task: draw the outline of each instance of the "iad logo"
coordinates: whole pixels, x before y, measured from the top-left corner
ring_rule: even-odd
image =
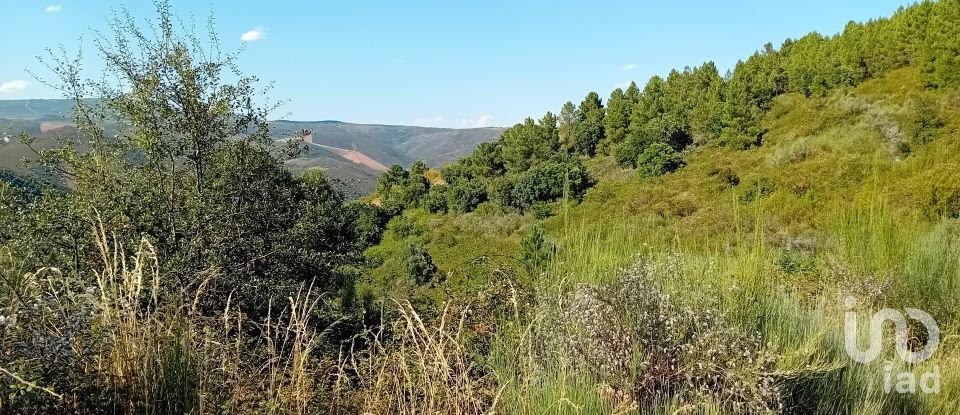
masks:
[[[885,322],[890,321],[894,322],[896,352],[900,359],[910,364],[920,363],[930,358],[937,349],[940,341],[940,332],[936,321],[927,313],[919,309],[909,308],[904,309],[909,317],[922,323],[927,331],[927,342],[922,349],[913,352],[908,344],[908,331],[906,319],[902,313],[893,309],[885,308],[875,313],[870,321],[869,336],[869,348],[864,352],[858,346],[857,313],[853,311],[847,311],[845,318],[845,346],[847,354],[854,360],[861,363],[869,363],[878,358],[882,350],[882,330]],[[889,362],[885,365],[884,382],[884,392],[889,393],[894,387],[893,382],[894,374],[896,378],[896,392],[901,393],[916,393],[918,384],[921,391],[925,393],[940,393],[940,371],[938,365],[934,365],[931,371],[923,374],[919,378],[910,371],[892,373],[893,364]],[[856,304],[856,298],[848,297],[845,302],[848,310],[853,310]]]

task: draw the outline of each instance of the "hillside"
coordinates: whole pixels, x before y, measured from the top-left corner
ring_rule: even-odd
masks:
[[[642,88],[617,89],[605,101],[592,91],[580,103],[509,128],[498,142],[483,147],[442,172],[445,183],[420,190],[413,169],[408,176],[390,174],[394,185],[377,194],[387,211],[402,211],[390,220],[380,243],[366,251],[371,267],[364,288],[380,298],[405,298],[424,309],[438,309],[452,301],[484,304],[509,316],[493,330],[478,324],[478,338],[495,335],[488,370],[509,380],[502,395],[506,412],[531,413],[564,400],[585,413],[818,413],[947,413],[960,402],[960,348],[946,340],[929,360],[909,366],[888,352],[886,362],[856,362],[844,347],[846,332],[866,337],[843,323],[848,310],[867,315],[881,308],[920,308],[938,322],[937,332],[909,329],[910,342],[921,344],[935,334],[941,339],[960,334],[955,302],[960,300],[960,263],[954,253],[960,243],[960,93],[956,67],[940,66],[960,56],[955,44],[918,21],[960,21],[955,2],[925,3],[898,11],[893,18],[851,25],[839,36],[810,35],[765,48],[738,64],[733,74],[721,78],[711,63],[653,78]],[[896,394],[884,388],[885,370],[911,378],[937,372],[937,393]],[[680,387],[657,375],[665,372],[689,382]],[[641,370],[616,366],[640,358]]]
[[[333,121],[310,122],[279,120],[271,123],[275,137],[290,137],[302,130],[312,131],[308,155],[288,162],[296,169],[307,169],[317,167],[329,169],[334,176],[349,183],[356,183],[357,194],[366,194],[372,191],[377,177],[391,165],[408,166],[419,159],[429,166],[439,167],[471,152],[478,144],[497,140],[504,128],[487,128],[455,129],[389,125],[355,124]],[[369,163],[357,162],[358,157],[374,161]]]
[[[595,91],[505,129],[463,130],[321,122],[270,121],[250,103],[254,88],[221,84],[231,59],[207,61],[207,48],[190,29],[177,32],[169,3],[157,1],[158,41],[149,41],[133,16],[118,16],[109,38],[134,39],[144,53],[112,53],[108,42],[95,44],[114,74],[132,91],[103,98],[134,134],[58,154],[72,185],[50,193],[0,170],[0,387],[0,412],[26,413],[371,414],[903,415],[956,413],[960,403],[960,59],[960,0],[918,2],[885,18],[847,24],[842,32],[768,43],[723,75],[713,62],[677,69],[602,95]],[[34,103],[10,109],[39,132],[41,146],[72,127],[42,128]],[[306,154],[289,161],[264,144],[304,135]],[[354,178],[373,192],[346,199],[330,176]],[[57,73],[77,73],[68,60]]]
[[[502,132],[502,128],[449,129],[408,126],[354,124],[336,121],[307,122],[301,121],[278,120],[271,123],[272,133],[277,139],[289,138],[304,128],[313,131],[310,149],[301,157],[289,161],[290,168],[300,171],[316,168],[325,169],[334,177],[342,181],[346,192],[354,196],[366,194],[372,191],[378,175],[392,164],[407,166],[420,159],[428,165],[439,167],[470,152],[480,143],[496,140]],[[18,136],[22,131],[38,138],[38,146],[52,145],[59,137],[70,134],[66,120],[73,109],[69,100],[0,100],[0,169],[24,173],[21,160],[32,155],[31,151],[19,142]],[[357,162],[362,157],[375,163]]]

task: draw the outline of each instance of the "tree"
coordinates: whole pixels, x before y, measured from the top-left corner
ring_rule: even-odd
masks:
[[[410,175],[401,165],[392,165],[387,171],[379,176],[375,189],[380,201],[379,203],[390,216],[398,215],[406,205],[406,188]]]
[[[573,149],[575,145],[575,140],[574,133],[579,122],[579,113],[573,103],[568,100],[563,106],[560,113],[559,122],[558,139],[559,137],[559,148],[565,151],[569,151]]]
[[[934,87],[943,87],[960,85],[960,42],[956,41],[960,38],[960,0],[944,0],[936,3],[936,8],[929,23],[921,56],[921,69],[927,84]]]
[[[523,264],[529,274],[535,275],[543,271],[546,266],[550,261],[550,257],[553,252],[554,248],[546,239],[545,231],[539,223],[535,223],[521,241],[519,259]]]
[[[465,180],[447,185],[445,191],[447,202],[447,208],[451,211],[459,213],[464,213],[472,211],[478,205],[486,200],[487,196],[484,185],[477,180]]]
[[[691,75],[692,79],[691,91],[693,96],[688,101],[690,106],[689,123],[693,134],[702,136],[709,140],[718,138],[722,132],[723,124],[723,91],[725,84],[713,62],[708,62],[694,69]]]
[[[611,148],[613,148],[625,139],[629,125],[630,117],[634,104],[619,87],[612,92],[607,104],[604,120],[604,128],[605,136],[598,146],[598,152],[601,154],[609,154]]]
[[[538,124],[532,118],[528,118],[521,124],[517,124],[504,132],[500,142],[504,166],[507,171],[514,172],[524,171],[550,157],[559,140],[556,119],[552,114],[548,113]]]
[[[524,172],[507,176],[495,182],[492,191],[492,197],[495,202],[505,207],[511,207],[524,210],[539,202],[550,202],[566,198],[579,200],[591,183],[587,173],[579,158],[567,155],[558,157]]]
[[[430,189],[426,197],[425,204],[426,209],[431,213],[446,213],[448,210],[446,190],[447,186],[432,186]]]
[[[255,79],[236,71],[236,53],[222,53],[214,39],[207,41],[178,33],[168,3],[158,2],[158,27],[145,29],[126,14],[117,14],[110,23],[110,36],[96,34],[96,50],[104,64],[105,73],[86,80],[81,69],[82,58],[52,53],[45,61],[55,79],[43,81],[56,87],[74,102],[73,121],[87,148],[80,149],[69,142],[58,148],[38,151],[38,161],[71,178],[71,192],[48,200],[59,205],[54,211],[37,204],[27,216],[37,216],[35,235],[56,235],[57,243],[35,243],[36,257],[70,259],[77,270],[94,263],[90,228],[99,223],[123,246],[136,246],[144,236],[155,245],[170,297],[205,284],[202,312],[221,313],[227,298],[253,317],[264,313],[270,298],[285,298],[297,284],[315,280],[319,289],[335,295],[347,284],[338,270],[359,260],[359,246],[355,241],[355,211],[344,207],[343,198],[322,175],[292,176],[283,164],[283,158],[296,153],[302,143],[291,139],[286,146],[274,146],[266,120],[274,105],[262,104]],[[206,282],[204,276],[217,276]]]
[[[578,109],[579,116],[577,125],[574,130],[574,135],[575,149],[580,153],[584,155],[591,156],[595,154],[596,148],[604,136],[603,124],[604,120],[604,109],[601,100],[596,92],[590,92],[581,103]]]

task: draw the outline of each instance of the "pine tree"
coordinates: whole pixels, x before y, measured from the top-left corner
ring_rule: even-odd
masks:
[[[579,107],[579,122],[574,131],[575,148],[580,153],[589,156],[593,156],[597,146],[604,136],[603,124],[604,118],[604,109],[599,95],[595,92],[590,92],[581,103]]]
[[[630,112],[632,111],[632,106],[625,94],[619,87],[612,92],[607,104],[606,113],[604,120],[604,128],[605,136],[598,146],[597,152],[601,154],[609,154],[612,148],[617,145],[625,139],[629,125]]]
[[[563,106],[560,113],[558,134],[559,148],[563,150],[568,151],[573,148],[575,143],[574,138],[574,132],[579,121],[579,114],[576,108],[572,102],[567,101]]]

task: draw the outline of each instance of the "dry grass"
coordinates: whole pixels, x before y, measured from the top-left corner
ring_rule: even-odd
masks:
[[[496,407],[499,393],[490,374],[474,362],[467,347],[465,325],[470,309],[455,312],[448,303],[435,321],[425,322],[409,302],[397,303],[400,318],[392,324],[358,339],[368,344],[362,352],[352,349],[344,355],[340,365],[341,380],[337,391],[358,390],[362,392],[359,404],[365,414],[479,414],[490,413]]]

